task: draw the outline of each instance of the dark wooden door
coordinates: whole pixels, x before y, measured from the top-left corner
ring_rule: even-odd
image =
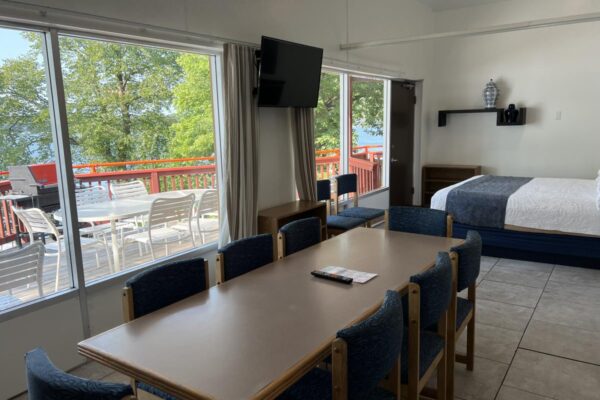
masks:
[[[405,205],[412,205],[412,200],[414,188],[413,181],[414,135],[414,119],[415,105],[416,101],[414,84],[396,81],[392,81],[391,88],[390,131],[389,184],[390,189],[389,194],[390,206]]]

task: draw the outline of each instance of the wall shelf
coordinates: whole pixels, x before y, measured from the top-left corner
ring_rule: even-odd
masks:
[[[516,123],[509,123],[505,121],[504,113],[505,109],[501,108],[494,108],[472,109],[450,110],[442,110],[438,111],[438,127],[446,126],[447,122],[447,114],[459,114],[482,113],[496,113],[496,126],[516,126],[525,125],[526,121],[526,109],[527,108],[523,107],[519,109],[519,114]]]

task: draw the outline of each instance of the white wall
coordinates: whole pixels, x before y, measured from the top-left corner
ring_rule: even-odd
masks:
[[[359,0],[306,0],[302,1],[288,0],[169,0],[32,0],[27,3],[47,7],[45,16],[15,8],[20,2],[0,0],[0,17],[26,17],[67,26],[104,30],[111,25],[128,32],[135,29],[139,35],[161,36],[151,29],[145,32],[135,28],[137,23],[196,33],[207,34],[259,44],[261,34],[323,47],[329,64],[357,63],[367,67],[352,67],[373,72],[385,69],[395,76],[413,79],[427,79],[432,69],[430,59],[433,47],[431,43],[394,48],[367,49],[348,53],[339,50],[339,45],[347,40],[358,41],[424,33],[433,30],[433,15],[429,8],[414,0],[380,0],[367,2]],[[42,344],[62,369],[72,368],[83,360],[76,353],[76,343],[83,338],[77,299],[70,299],[67,304],[58,304],[26,314],[12,320],[0,322],[0,371],[0,398],[7,398],[25,390],[23,367],[24,351]],[[259,209],[294,200],[295,193],[288,114],[286,110],[260,109]],[[121,279],[89,290],[88,299],[91,332],[97,333],[121,323],[120,289],[123,283]],[[387,192],[365,201],[385,204]],[[119,28],[114,19],[127,22],[128,28]],[[77,11],[81,15],[67,15],[59,10]],[[212,261],[215,257],[212,252],[206,257]]]
[[[481,164],[485,173],[526,176],[593,178],[600,166],[598,155],[600,136],[597,129],[598,97],[600,62],[600,22],[482,36],[471,38],[440,40],[435,43],[434,70],[427,114],[427,134],[424,140],[424,160],[432,163]],[[510,1],[470,8],[436,13],[436,31],[448,31],[528,20],[600,11],[600,1],[543,1]],[[491,78],[497,80],[501,93],[498,105],[504,107],[511,103],[527,107],[527,126],[495,127],[495,114],[476,114],[450,115],[446,127],[437,128],[437,110],[444,109],[483,108],[482,91],[485,84]],[[561,113],[561,119],[557,120],[556,113]]]

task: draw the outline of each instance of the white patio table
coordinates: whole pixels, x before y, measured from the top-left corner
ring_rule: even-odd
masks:
[[[118,239],[117,222],[124,219],[149,214],[152,202],[157,198],[172,198],[181,197],[193,193],[197,202],[203,193],[208,189],[188,189],[150,194],[146,196],[131,198],[114,200],[86,205],[77,207],[78,221],[82,223],[94,223],[108,221],[110,222],[111,243],[115,271],[119,271],[122,269],[119,255],[120,251],[120,244]],[[59,209],[54,215],[54,218],[59,221],[62,219],[62,213]]]

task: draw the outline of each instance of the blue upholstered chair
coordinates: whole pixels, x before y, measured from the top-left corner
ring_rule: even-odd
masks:
[[[217,282],[222,283],[260,267],[273,262],[273,238],[271,234],[263,234],[234,241],[218,250],[217,259]]]
[[[280,228],[278,235],[278,257],[279,259],[314,245],[321,241],[321,219],[317,217],[312,217],[293,221]]]
[[[337,215],[330,215],[331,211],[330,207],[331,197],[331,183],[329,179],[317,181],[317,197],[318,201],[325,201],[327,204],[327,235],[332,236],[343,233],[348,230],[363,226],[366,226],[367,222],[364,218],[345,217]]]
[[[123,293],[125,316],[126,322],[145,315],[208,289],[209,285],[208,265],[207,260],[200,257],[151,268],[134,276],[127,280]]]
[[[285,392],[279,399],[325,400],[334,398],[334,393],[336,389],[335,398],[354,400],[362,399],[385,400],[396,399],[396,395],[377,386],[386,377],[396,374],[396,384],[398,380],[398,362],[400,353],[403,331],[403,324],[402,303],[400,293],[393,291],[388,291],[385,296],[384,302],[378,311],[365,320],[338,332],[332,346],[332,372],[321,369],[313,369]]]
[[[482,239],[478,232],[474,231],[468,231],[465,241],[462,244],[451,249],[452,252],[456,253],[458,261],[457,278],[457,292],[467,289],[467,299],[455,295],[456,305],[456,330],[455,337],[456,341],[467,327],[467,355],[456,355],[456,361],[466,364],[467,370],[472,371],[474,366],[475,324],[476,282],[480,272],[480,268],[482,251]]]
[[[401,380],[403,385],[407,385],[408,400],[418,400],[420,394],[433,374],[437,369],[437,389],[446,392],[446,372],[447,322],[448,311],[451,303],[452,291],[453,268],[449,253],[438,253],[435,266],[420,274],[411,277],[408,289],[408,296],[403,297],[403,305],[406,325],[402,344]],[[419,348],[419,352],[412,351]]]
[[[133,394],[133,390],[131,386],[123,384],[96,381],[80,378],[64,372],[53,365],[44,350],[37,348],[25,354],[26,374],[29,400],[116,400],[130,398]]]
[[[123,292],[123,306],[125,322],[138,318],[208,289],[209,285],[208,265],[207,260],[200,257],[188,260],[180,261],[168,265],[156,266],[138,274],[127,280]],[[163,399],[176,400],[176,398],[146,383],[134,381],[135,387]]]
[[[452,217],[444,211],[426,208],[403,206],[390,207],[386,214],[386,226],[388,230],[444,237],[452,237]]]
[[[338,216],[357,218],[361,218],[367,221],[367,226],[371,226],[376,221],[383,220],[385,211],[380,209],[361,207],[358,206],[358,195],[357,174],[343,174],[345,175],[340,175],[335,178],[336,182],[335,200],[334,208]],[[339,211],[339,197],[346,194],[351,194],[354,193],[353,200],[353,206],[342,211]]]

